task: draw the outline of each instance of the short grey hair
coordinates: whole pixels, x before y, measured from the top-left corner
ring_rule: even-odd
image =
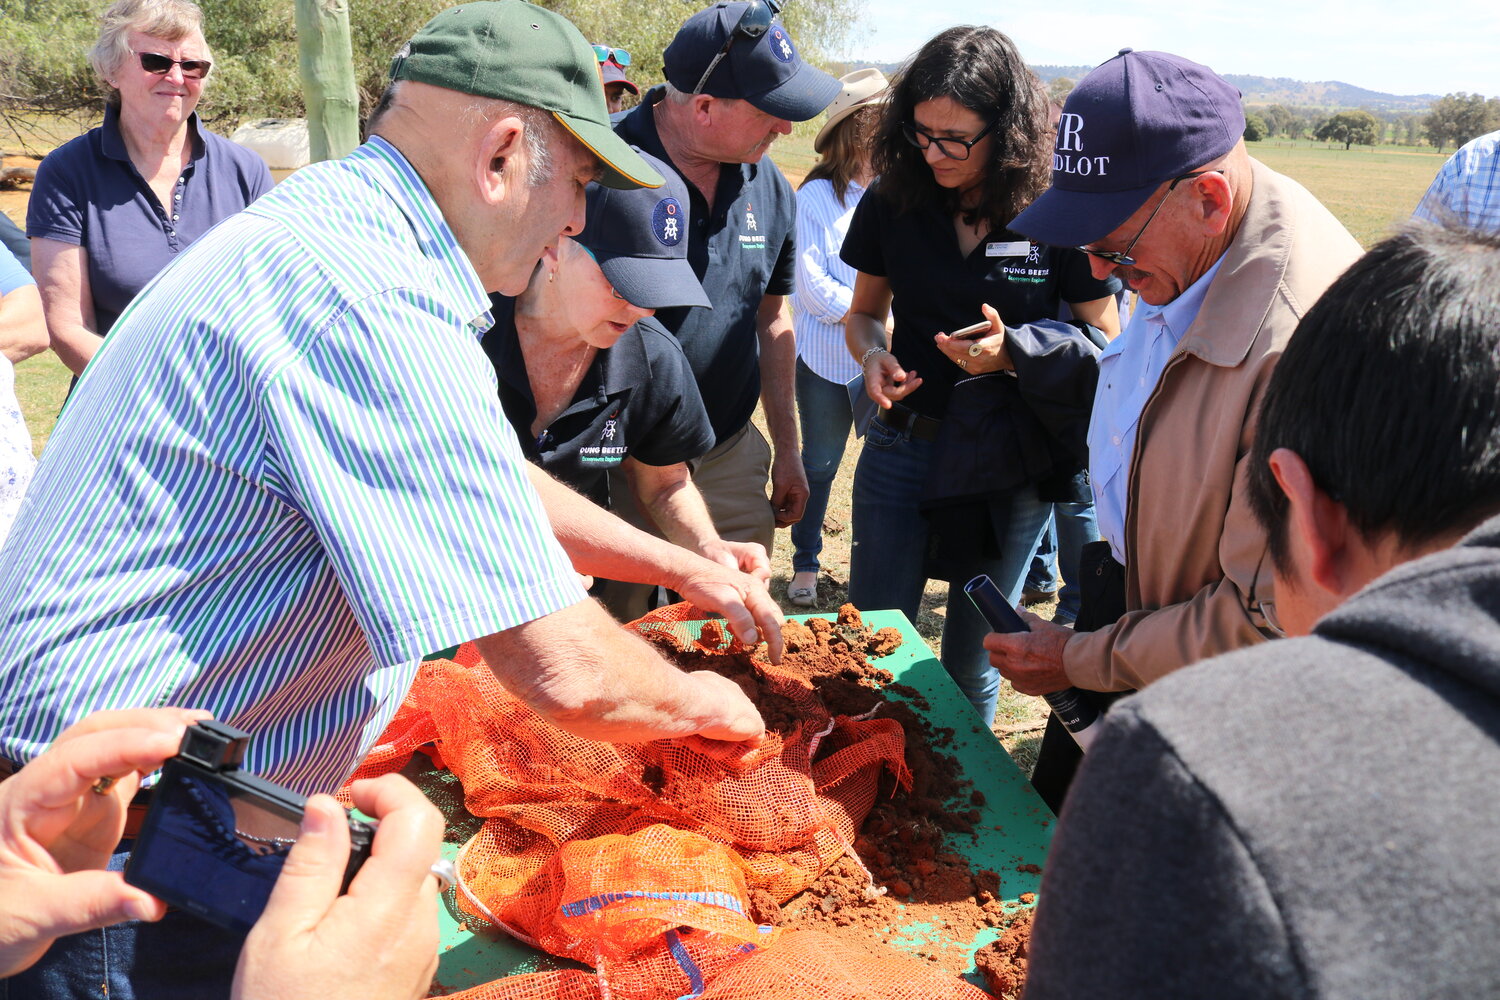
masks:
[[[552,113],[532,106],[497,98],[475,97],[464,113],[470,120],[488,124],[505,117],[518,117],[522,122],[528,160],[527,184],[532,187],[540,186],[548,180],[551,174],[555,141],[563,128]]]
[[[97,41],[89,52],[90,63],[101,85],[108,91],[106,99],[111,106],[119,107],[119,92],[108,81],[132,55],[128,36],[133,30],[172,42],[195,36],[203,39],[201,8],[191,0],[117,0],[101,14],[101,29]],[[204,58],[211,61],[213,57],[204,38]]]
[[[547,182],[551,175],[556,139],[564,129],[552,113],[536,107],[500,99],[463,95],[471,99],[460,113],[468,123],[487,125],[505,117],[518,117],[522,122],[528,160],[527,184],[534,188]],[[365,125],[365,138],[378,132],[381,118],[397,104],[404,81],[392,81],[383,91]]]

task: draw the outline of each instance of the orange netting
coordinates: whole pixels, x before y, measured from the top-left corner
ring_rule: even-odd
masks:
[[[758,660],[752,663],[769,738],[746,758],[727,761],[696,739],[613,745],[572,736],[552,726],[501,687],[470,643],[449,660],[424,663],[402,707],[352,780],[400,769],[418,747],[435,742],[438,758],[462,783],[469,812],[488,819],[459,855],[459,905],[525,942],[590,966],[596,973],[559,972],[510,977],[459,994],[470,1000],[519,1000],[737,998],[803,995],[815,988],[825,997],[984,996],[971,986],[892,953],[878,961],[814,932],[787,931],[757,922],[762,893],[780,905],[805,888],[848,847],[875,799],[882,770],[908,786],[902,729],[895,720],[830,717],[807,678]],[[715,649],[726,641],[721,625],[707,623],[700,641],[686,623],[698,615],[680,604],[634,624],[643,632],[667,633],[671,643]]]

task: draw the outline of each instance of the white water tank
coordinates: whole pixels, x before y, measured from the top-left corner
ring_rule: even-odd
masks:
[[[310,163],[310,148],[308,127],[306,119],[263,119],[241,125],[231,136],[232,141],[258,153],[272,170],[295,170]]]

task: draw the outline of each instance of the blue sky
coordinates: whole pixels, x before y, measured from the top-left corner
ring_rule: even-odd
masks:
[[[1035,0],[1027,4],[970,0],[866,0],[862,29],[847,47],[851,59],[884,62],[902,60],[940,29],[959,23],[987,23],[1009,34],[1031,64],[1096,65],[1124,47],[1170,51],[1206,64],[1219,72],[1288,77],[1305,81],[1336,80],[1377,91],[1399,94],[1474,92],[1500,97],[1500,0],[1369,0],[1359,3],[1318,0],[1268,0],[1233,6],[1201,0],[1160,0],[1147,4],[1098,3],[1087,0]]]

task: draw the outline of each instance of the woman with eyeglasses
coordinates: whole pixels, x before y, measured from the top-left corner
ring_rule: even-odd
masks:
[[[667,180],[661,188],[624,191],[590,184],[584,230],[547,251],[520,296],[491,295],[493,325],[482,345],[495,367],[502,406],[528,459],[600,506],[610,507],[609,472],[621,467],[634,499],[672,542],[722,564],[769,580],[769,559],[762,544],[720,540],[687,464],[713,447],[714,435],[692,372],[677,340],[651,317],[659,307],[712,307],[687,258],[688,194],[682,178],[649,154],[640,155]],[[615,607],[606,581],[598,590],[616,614],[637,615]]]
[[[1033,244],[1006,227],[1048,184],[1052,140],[1046,97],[1010,39],[989,27],[958,26],[933,37],[897,75],[872,149],[877,180],[856,210],[840,255],[857,272],[846,332],[847,347],[863,371],[868,395],[881,408],[868,428],[854,480],[850,600],[861,609],[899,608],[914,622],[929,578],[950,582],[940,655],[947,670],[989,726],[994,719],[1000,679],[981,644],[989,628],[961,589],[967,579],[986,572],[1013,605],[1020,599],[1023,577],[1054,500],[1070,500],[1080,460],[1034,409],[1011,371],[1005,327],[1055,318],[1066,301],[1075,317],[1113,336],[1119,329],[1113,297],[1119,281],[1093,279],[1083,253]],[[961,339],[947,334],[988,321],[988,326]]]
[[[103,13],[101,33],[89,56],[92,66],[108,92],[103,124],[55,150],[39,165],[28,209],[27,230],[32,242],[33,269],[43,301],[52,348],[75,374],[81,374],[120,314],[146,284],[199,236],[270,189],[273,179],[260,156],[204,129],[195,112],[213,61],[203,34],[201,10],[190,0],[118,0]]]

